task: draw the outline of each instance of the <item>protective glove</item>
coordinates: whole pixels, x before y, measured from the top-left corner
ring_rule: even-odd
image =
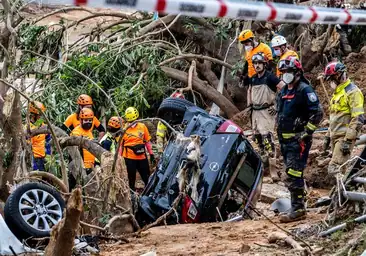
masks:
[[[271,116],[275,116],[277,113],[277,112],[274,106],[272,106],[268,108],[268,111]]]
[[[305,131],[301,133],[300,140],[303,141],[311,140],[312,138],[313,131],[310,130],[305,128]]]
[[[323,142],[323,152],[325,152],[329,149],[330,145],[330,138],[329,136],[325,136]]]
[[[153,165],[155,165],[156,161],[155,157],[152,153],[150,156],[150,163]]]
[[[351,148],[352,142],[348,140],[343,140],[342,144],[341,145],[341,152],[342,152],[344,156],[349,155],[351,152]]]

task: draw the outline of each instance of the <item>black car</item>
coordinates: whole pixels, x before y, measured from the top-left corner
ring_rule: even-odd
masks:
[[[233,122],[222,117],[210,115],[205,111],[187,100],[176,98],[167,98],[162,102],[157,115],[182,131],[184,137],[199,136],[201,149],[198,164],[200,169],[198,183],[196,188],[188,188],[186,195],[180,202],[175,212],[166,221],[171,224],[178,223],[225,221],[238,211],[242,213],[249,211],[250,205],[255,205],[260,195],[263,175],[263,168],[261,159],[244,135],[242,130]],[[154,221],[169,210],[180,191],[177,176],[179,170],[189,161],[187,157],[189,153],[187,142],[183,142],[174,136],[169,141],[159,162],[147,185],[141,195],[136,216],[138,221],[143,225]],[[196,189],[196,196],[192,197],[192,191]],[[193,173],[189,173],[188,180],[192,178]]]

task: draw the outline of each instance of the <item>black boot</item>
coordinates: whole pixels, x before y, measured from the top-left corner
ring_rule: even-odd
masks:
[[[306,211],[305,207],[304,198],[305,194],[303,189],[299,189],[291,192],[291,208],[290,212],[287,213],[280,216],[280,222],[285,223],[303,220],[306,218]]]

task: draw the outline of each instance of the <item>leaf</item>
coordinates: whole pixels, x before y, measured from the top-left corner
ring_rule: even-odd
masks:
[[[142,97],[144,105],[148,108],[150,108],[150,106],[147,100],[143,97],[143,99]]]

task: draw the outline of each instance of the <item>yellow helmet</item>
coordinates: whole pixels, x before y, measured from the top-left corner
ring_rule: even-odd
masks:
[[[254,35],[252,31],[248,29],[243,31],[239,34],[238,39],[240,43],[241,41],[241,43],[254,38]]]
[[[29,109],[30,113],[39,114],[39,112],[37,108],[36,109],[35,104],[36,106],[44,112],[46,111],[46,109],[43,103],[42,103],[38,101],[34,101],[35,105],[34,106],[33,103],[30,103],[29,105]]]
[[[139,113],[137,109],[133,107],[128,107],[125,112],[125,118],[127,122],[131,122],[136,120],[139,116]]]

